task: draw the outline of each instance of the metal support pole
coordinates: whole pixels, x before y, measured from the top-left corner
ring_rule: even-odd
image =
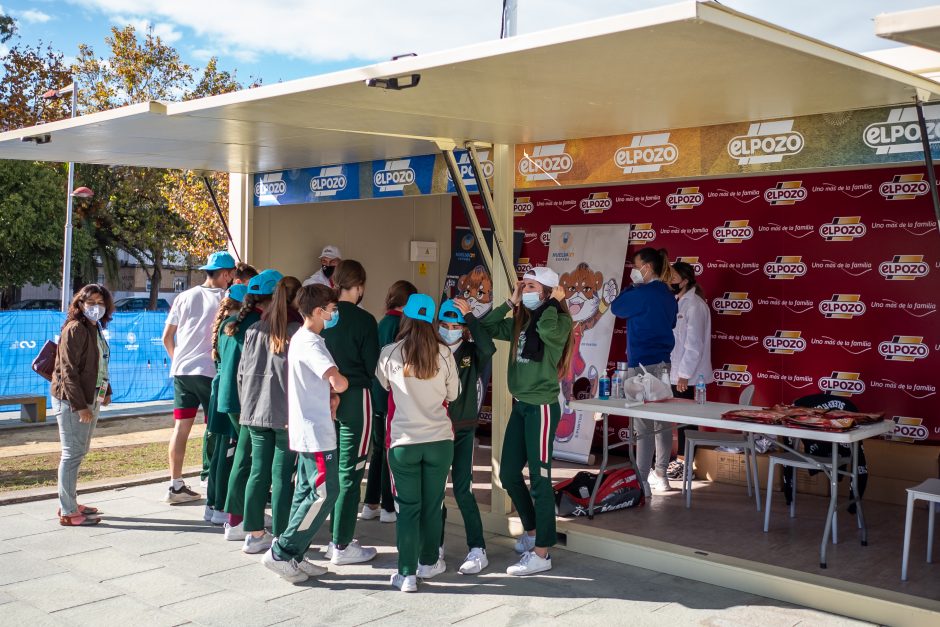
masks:
[[[216,210],[221,223],[225,231],[226,235],[238,261],[242,261],[224,215],[218,202],[210,181],[208,175],[203,175],[201,178],[210,196],[212,202]]]
[[[940,232],[940,198],[938,195],[937,184],[929,137],[922,106],[922,102],[919,98],[915,98],[915,103],[924,155],[933,206],[938,225],[938,232]]]
[[[72,295],[71,282],[72,245],[73,223],[73,198],[75,162],[69,162],[68,169],[67,201],[64,231],[63,266],[62,280],[61,311],[66,313],[70,304]],[[71,99],[71,118],[75,118],[77,106],[77,84],[73,76]]]
[[[476,215],[471,198],[463,182],[457,162],[452,148],[442,148],[442,154],[449,171],[466,218],[476,239],[478,248],[486,268],[492,276],[494,269],[492,256],[484,238],[483,232]]]
[[[495,251],[499,254],[502,265],[506,273],[507,279],[511,290],[515,288],[517,278],[512,258],[513,251],[507,249],[507,245],[502,235],[502,231],[499,227],[494,217],[494,200],[489,185],[482,168],[475,146],[472,142],[467,142],[466,146],[479,193],[491,227]]]
[[[501,32],[500,38],[514,37],[517,33],[517,0],[504,0],[503,5]]]

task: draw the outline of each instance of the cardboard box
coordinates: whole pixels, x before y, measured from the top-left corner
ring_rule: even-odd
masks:
[[[694,463],[694,475],[698,479],[743,486],[747,485],[745,457],[743,453],[731,453],[710,448],[697,448]],[[768,457],[764,455],[757,455],[759,484],[762,491],[766,489],[769,464]],[[780,475],[779,470],[775,470],[775,478],[774,483],[775,489],[779,488]]]
[[[810,472],[804,469],[796,469],[796,488],[798,494],[810,494],[818,496],[829,497],[830,483],[825,473],[819,472],[811,475]],[[850,477],[844,476],[838,483],[838,493],[841,498],[848,497],[850,481]]]
[[[869,475],[888,478],[912,481],[917,484],[928,478],[940,477],[940,446],[933,446],[921,445],[877,439],[870,439],[863,442],[863,446]]]

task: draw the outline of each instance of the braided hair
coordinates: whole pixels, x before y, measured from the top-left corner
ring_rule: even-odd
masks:
[[[241,303],[229,297],[224,297],[219,306],[212,330],[212,359],[216,362],[220,362],[220,357],[218,351],[218,334],[223,321],[240,308]]]
[[[271,295],[260,295],[250,293],[246,295],[237,315],[236,320],[227,324],[224,329],[224,333],[228,336],[233,336],[239,332],[241,324],[250,312],[256,309],[261,304],[271,299]]]

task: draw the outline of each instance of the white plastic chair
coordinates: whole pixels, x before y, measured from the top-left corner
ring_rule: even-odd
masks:
[[[745,461],[747,467],[746,474],[747,496],[751,496],[753,486],[757,512],[761,509],[757,463],[757,453],[752,434],[735,433],[708,432],[697,430],[685,430],[685,465],[682,489],[686,498],[686,507],[691,508],[693,462],[696,448],[702,447],[707,448],[740,448],[744,450]],[[739,404],[746,405],[750,404],[754,391],[754,384],[743,389],[739,398]]]
[[[927,563],[932,563],[933,541],[935,526],[935,516],[937,508],[936,504],[940,503],[940,479],[931,478],[912,488],[906,488],[908,492],[905,524],[901,578],[902,581],[907,581],[907,574],[909,559],[912,518],[915,500],[924,500],[928,502],[928,520]]]

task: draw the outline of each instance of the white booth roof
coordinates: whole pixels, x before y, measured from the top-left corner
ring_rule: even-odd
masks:
[[[940,51],[940,6],[933,6],[918,9],[881,14],[875,17],[875,33],[880,37],[931,50]]]
[[[687,2],[516,37],[181,103],[146,103],[0,134],[0,158],[143,166],[237,172],[255,172],[380,159],[434,152],[436,139],[513,144],[553,139],[587,137],[833,112],[910,102],[918,94],[924,99],[940,93],[937,83],[731,10],[715,2]],[[397,92],[365,85],[369,78],[403,77],[420,73],[419,86]],[[25,137],[49,134],[49,143],[21,142]]]

